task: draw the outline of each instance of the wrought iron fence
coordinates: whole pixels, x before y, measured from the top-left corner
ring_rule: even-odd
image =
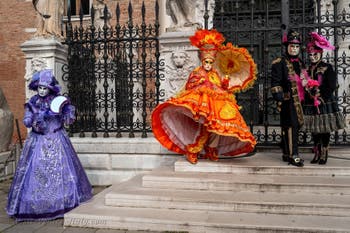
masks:
[[[114,134],[120,138],[124,131],[134,138],[135,132],[140,132],[143,137],[147,137],[147,133],[151,132],[150,121],[150,113],[164,95],[164,90],[159,89],[162,78],[161,71],[164,65],[160,59],[158,35],[159,31],[159,23],[158,18],[159,12],[158,1],[155,1],[155,20],[153,24],[147,25],[145,20],[146,12],[144,1],[141,10],[141,24],[133,24],[133,10],[130,2],[128,10],[128,22],[124,25],[120,23],[120,9],[118,3],[115,11],[116,19],[115,26],[109,26],[107,19],[108,9],[105,7],[102,17],[104,22],[101,28],[95,26],[95,10],[91,8],[91,22],[87,25],[83,25],[83,17],[81,12],[79,24],[74,27],[69,15],[66,25],[65,43],[68,47],[68,64],[64,66],[64,73],[63,78],[67,83],[70,97],[77,108],[77,122],[71,127],[70,132],[77,133],[83,138],[88,131],[95,138],[100,131],[105,138]],[[275,104],[271,96],[269,83],[270,69],[272,61],[284,52],[281,43],[281,36],[284,31],[291,27],[301,31],[305,43],[309,31],[316,30],[331,40],[336,47],[336,52],[327,54],[324,58],[333,65],[338,74],[339,87],[338,91],[338,99],[340,107],[348,121],[350,109],[349,104],[350,53],[348,45],[350,41],[350,6],[343,1],[332,1],[322,6],[320,0],[311,1],[303,0],[254,0],[250,1],[242,0],[215,0],[215,12],[208,12],[208,1],[205,1],[206,8],[204,16],[204,26],[208,27],[209,13],[214,14],[213,21],[213,27],[222,32],[228,40],[237,45],[248,48],[258,65],[258,78],[253,88],[236,96],[242,108],[242,113],[250,126],[260,146],[276,145],[280,142],[279,121],[279,115],[276,111]],[[337,145],[349,145],[350,139],[346,129],[332,134],[331,143]],[[300,143],[305,145],[311,143],[311,135],[301,132],[300,137]],[[302,57],[306,59],[304,46]]]
[[[141,12],[141,24],[134,24],[132,3],[128,4],[128,22],[124,25],[120,23],[120,8],[118,3],[115,10],[116,18],[115,26],[110,26],[108,20],[108,10],[106,5],[102,16],[103,22],[102,27],[96,27],[95,8],[91,8],[91,21],[87,26],[83,24],[83,16],[81,11],[78,25],[73,25],[70,14],[66,23],[65,42],[68,46],[68,63],[63,68],[63,80],[67,83],[68,93],[77,110],[77,121],[70,128],[70,133],[79,133],[79,137],[84,137],[87,132],[92,132],[91,137],[96,137],[98,132],[102,132],[104,137],[109,137],[112,132],[118,137],[122,137],[122,132],[126,132],[133,138],[135,132],[140,132],[143,138],[147,136],[147,132],[151,131],[150,124],[150,112],[159,101],[159,84],[161,66],[158,37],[159,25],[158,21],[159,9],[157,0],[155,6],[155,24],[146,25],[146,9],[143,1]]]
[[[237,99],[241,106],[243,106],[242,113],[249,124],[257,139],[259,145],[275,145],[280,142],[279,121],[279,115],[276,111],[275,104],[270,93],[270,69],[272,61],[285,52],[281,43],[282,33],[289,28],[294,28],[302,33],[305,45],[308,33],[315,30],[330,39],[336,47],[335,52],[326,54],[323,59],[331,63],[334,67],[338,74],[339,89],[337,91],[339,105],[348,122],[350,98],[349,94],[350,74],[350,52],[349,48],[350,38],[350,6],[343,1],[334,1],[322,2],[318,0],[313,1],[303,0],[257,0],[253,1],[235,0],[217,0],[215,5],[214,20],[214,28],[223,33],[227,40],[239,46],[245,47],[251,52],[258,66],[258,78],[253,88],[245,93],[238,94]],[[346,129],[332,134],[331,143],[335,145],[349,145],[350,139]],[[305,145],[311,143],[311,135],[301,132],[299,138],[300,143]],[[306,60],[304,45],[302,57]]]

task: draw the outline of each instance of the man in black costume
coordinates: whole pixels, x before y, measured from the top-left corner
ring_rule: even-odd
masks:
[[[285,55],[276,59],[272,62],[271,77],[271,92],[274,99],[277,103],[277,108],[280,113],[280,120],[282,136],[281,145],[283,154],[282,157],[283,161],[288,162],[294,166],[303,167],[303,160],[299,157],[298,148],[298,136],[300,127],[303,125],[303,115],[301,103],[302,95],[300,95],[302,88],[301,84],[303,77],[302,69],[304,68],[304,64],[299,58],[301,40],[300,35],[296,30],[289,30],[287,36],[283,36],[283,43],[286,49]]]

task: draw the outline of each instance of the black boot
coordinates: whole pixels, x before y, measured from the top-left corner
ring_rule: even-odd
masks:
[[[285,162],[289,162],[289,155],[283,154],[282,156],[282,160]]]
[[[314,156],[312,160],[309,162],[312,164],[318,163],[320,159],[321,153],[321,149],[320,145],[316,145],[316,147],[315,145],[313,149],[314,155]]]
[[[328,157],[328,147],[322,147],[321,153],[319,161],[319,164],[324,165],[327,163]]]
[[[289,164],[294,165],[292,166],[303,167],[304,165],[304,160],[302,159],[297,155],[293,155],[293,156],[289,158]]]

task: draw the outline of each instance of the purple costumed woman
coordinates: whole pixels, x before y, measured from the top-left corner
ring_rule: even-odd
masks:
[[[50,220],[62,217],[67,212],[92,197],[92,188],[67,134],[64,128],[64,124],[72,124],[75,118],[75,108],[67,101],[63,106],[59,112],[53,112],[50,108],[51,102],[59,95],[60,87],[51,70],[43,70],[33,75],[29,88],[38,92],[25,105],[25,115],[23,121],[25,126],[32,129],[27,138],[18,163],[15,175],[8,196],[7,212],[9,216],[13,217],[18,221],[35,221]]]

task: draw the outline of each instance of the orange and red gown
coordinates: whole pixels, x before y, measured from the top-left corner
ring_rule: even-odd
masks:
[[[222,81],[215,69],[207,71],[201,66],[193,70],[190,75],[186,84],[185,88],[176,95],[165,102],[158,105],[154,110],[152,114],[152,128],[155,138],[167,149],[181,154],[192,153],[200,153],[206,144],[211,134],[215,134],[219,136],[217,148],[219,155],[232,156],[252,152],[256,144],[255,138],[250,131],[239,111],[239,107],[236,102],[234,94],[227,91],[228,80],[224,79]]]

